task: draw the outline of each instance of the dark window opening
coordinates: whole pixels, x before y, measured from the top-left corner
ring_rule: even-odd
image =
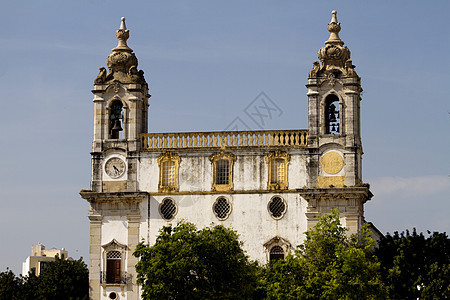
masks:
[[[109,122],[109,137],[112,139],[117,139],[122,138],[121,132],[123,131],[123,106],[121,101],[116,100],[112,104],[110,109]]]
[[[335,95],[330,95],[326,98],[325,113],[325,124],[326,128],[325,129],[327,134],[339,134],[340,132],[340,127],[339,104],[339,100],[337,96]]]
[[[216,164],[216,184],[221,185],[221,184],[225,185],[229,184],[229,161],[227,160],[218,160]]]
[[[112,251],[107,253],[107,257],[106,276],[106,282],[109,283],[116,284],[121,283],[121,253],[118,251]]]
[[[231,205],[230,204],[226,198],[221,197],[217,199],[213,206],[213,210],[219,220],[222,220],[227,218],[230,213],[231,209]]]
[[[170,220],[175,216],[176,212],[176,206],[173,200],[168,198],[166,199],[164,199],[160,207],[160,213],[165,220]]]
[[[281,246],[273,246],[270,251],[270,255],[269,260],[271,261],[280,260],[284,259],[284,252]]]
[[[286,211],[286,205],[283,199],[279,197],[275,197],[270,200],[268,208],[270,213],[274,218],[278,219],[282,217]]]

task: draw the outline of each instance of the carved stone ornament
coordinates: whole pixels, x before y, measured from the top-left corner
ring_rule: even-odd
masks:
[[[117,81],[116,80],[113,84],[113,87],[112,85],[115,94],[118,94],[120,90],[120,83]]]
[[[233,162],[236,160],[236,156],[232,153],[228,152],[225,152],[221,151],[223,152],[218,152],[211,155],[209,158],[210,161],[213,162],[220,160],[225,159],[229,160]]]
[[[94,81],[95,84],[101,84],[105,83],[106,79],[107,72],[105,67],[100,67],[99,70],[99,74]]]
[[[309,73],[309,78],[316,78],[320,70],[320,63],[318,61],[314,61],[313,64],[313,68]]]
[[[352,63],[352,60],[348,59],[345,63],[346,76],[351,77],[358,78],[358,76],[355,70],[354,71],[355,67]]]
[[[129,30],[127,30],[125,23],[125,18],[122,18],[120,29],[116,31],[116,36],[118,40],[118,45],[113,49],[111,54],[108,56],[106,61],[109,72],[105,77],[103,70],[101,72],[94,82],[98,84],[108,83],[117,80],[123,83],[138,83],[145,84],[145,80],[143,76],[143,72],[137,70],[138,60],[133,51],[127,44],[127,40],[129,37]]]
[[[344,42],[340,39],[339,34],[341,28],[340,24],[337,20],[336,13],[338,12],[334,11],[332,13],[332,18],[328,26],[328,30],[330,33],[330,37],[325,43],[326,46],[321,48],[318,53],[318,57],[322,62],[325,69],[328,70],[331,68],[336,67],[343,69],[346,61],[349,59],[351,54],[349,49],[343,46]]]
[[[336,82],[336,79],[333,73],[330,73],[328,79],[330,86],[334,86]]]

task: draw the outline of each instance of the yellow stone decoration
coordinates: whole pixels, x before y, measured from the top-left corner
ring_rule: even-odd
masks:
[[[325,154],[324,154],[321,160],[321,166],[323,170],[324,171],[329,174],[336,174],[342,170],[343,166],[344,163],[342,158],[341,155],[336,152],[329,152]]]
[[[343,176],[329,176],[323,177],[325,176],[319,176],[318,180],[318,184],[319,188],[334,188],[332,187],[340,188],[344,187],[345,181],[345,177]]]

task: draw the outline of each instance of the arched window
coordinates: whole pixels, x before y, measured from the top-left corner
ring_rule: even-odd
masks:
[[[119,100],[114,100],[111,105],[110,107],[109,122],[109,138],[112,139],[119,139],[120,137],[120,132],[123,131],[123,105],[121,101]]]
[[[284,251],[282,247],[278,245],[275,246],[270,249],[270,253],[269,260],[271,261],[280,260],[284,259]]]
[[[340,132],[340,127],[339,104],[339,100],[337,96],[332,94],[332,95],[327,96],[326,100],[325,101],[325,133],[328,134],[339,134]]]

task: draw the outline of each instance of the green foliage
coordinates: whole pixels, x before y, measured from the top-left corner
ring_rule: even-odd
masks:
[[[46,267],[37,278],[39,282],[37,291],[37,295],[43,299],[49,300],[58,299],[88,299],[89,287],[89,273],[86,265],[81,258],[78,260],[67,260],[56,257],[56,260],[48,263]]]
[[[22,293],[22,286],[23,284],[21,278],[15,276],[13,272],[8,269],[4,272],[0,272],[0,299],[7,299],[16,300],[21,299],[23,298]]]
[[[238,237],[235,232],[222,226],[209,227],[199,230],[192,223],[182,222],[173,227],[168,225],[161,229],[154,246],[150,246],[139,243],[133,255],[141,259],[136,266],[138,277],[138,282],[142,284],[143,299],[250,299],[255,289],[257,280],[256,276],[257,268],[256,263],[250,262],[242,249],[242,243],[238,241]]]
[[[439,233],[435,232],[426,239],[423,233],[418,234],[414,228],[412,234],[408,231],[400,233],[395,232],[393,236],[387,235],[379,241],[379,245],[375,252],[381,263],[383,277],[386,283],[390,297],[398,299],[450,299],[450,241],[446,233]]]
[[[266,278],[264,283],[266,287],[268,299],[384,299],[386,294],[380,275],[380,265],[372,250],[375,244],[366,227],[351,238],[346,237],[346,229],[341,226],[338,212],[334,210],[329,214],[323,216],[314,228],[306,232],[306,241],[298,249],[293,256],[288,256],[286,260],[272,262],[266,267],[265,274]]]
[[[0,273],[0,299],[16,299],[51,300],[55,299],[62,300],[85,300],[89,299],[89,287],[88,270],[86,265],[81,258],[78,260],[65,260],[57,257],[55,261],[47,263],[47,267],[37,276],[30,272],[26,277],[16,277],[10,270]]]

